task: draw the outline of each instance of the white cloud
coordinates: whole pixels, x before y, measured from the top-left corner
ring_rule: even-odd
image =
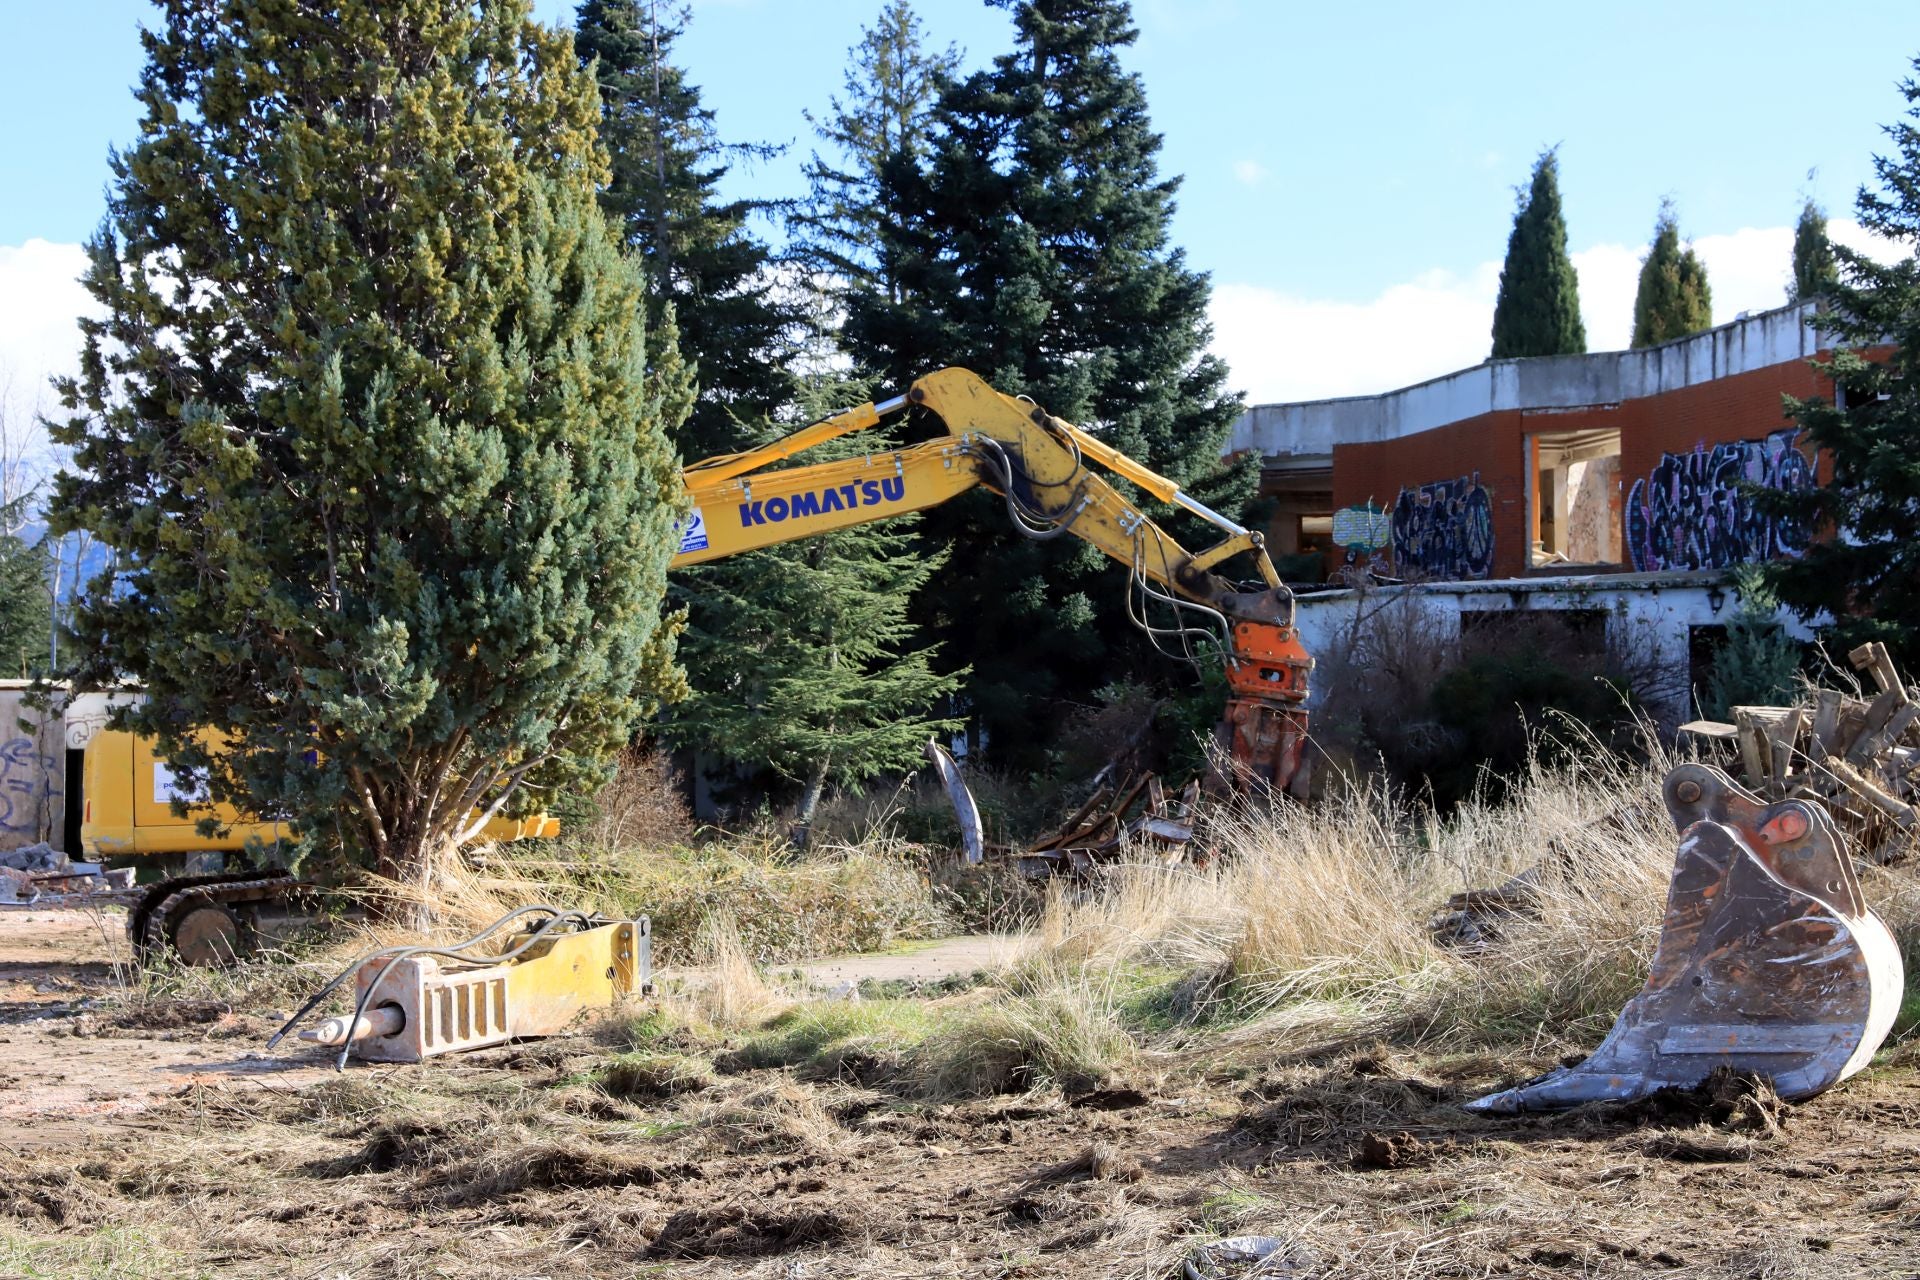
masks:
[[[1268,176],[1268,170],[1256,160],[1244,159],[1233,164],[1233,172],[1237,181],[1244,185],[1255,186],[1262,184]]]
[[[1222,283],[1213,292],[1214,351],[1229,363],[1234,386],[1246,390],[1250,404],[1375,394],[1479,364],[1488,353],[1500,263],[1487,261],[1464,275],[1436,269],[1358,303],[1311,298],[1253,285]],[[1793,228],[1773,226],[1698,237],[1693,243],[1707,267],[1716,324],[1784,304]],[[1644,247],[1602,243],[1573,253],[1590,349],[1624,349],[1631,337],[1633,301]],[[1835,240],[1884,259],[1906,252],[1902,247],[1872,236],[1851,219],[1834,219],[1828,229]]]
[[[77,372],[81,338],[76,324],[80,315],[94,311],[92,300],[77,281],[86,264],[84,248],[76,244],[55,243],[36,238],[18,246],[0,245],[0,411],[15,430],[28,430],[36,412],[52,412],[58,407],[48,383],[49,377]]]

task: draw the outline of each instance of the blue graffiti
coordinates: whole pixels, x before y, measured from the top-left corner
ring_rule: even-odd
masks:
[[[1814,486],[1813,464],[1798,445],[1799,428],[1785,428],[1760,439],[1721,444],[1684,453],[1666,453],[1649,476],[1635,480],[1629,494],[1625,516],[1629,556],[1636,571],[1715,569],[1803,553],[1810,536],[1804,522],[1767,516],[1755,510],[1744,486],[1748,485],[1793,492]]]
[[[1435,580],[1487,578],[1492,570],[1494,544],[1490,496],[1476,472],[1456,480],[1438,482],[1400,491],[1391,514],[1391,537],[1395,566],[1402,575],[1417,574]]]

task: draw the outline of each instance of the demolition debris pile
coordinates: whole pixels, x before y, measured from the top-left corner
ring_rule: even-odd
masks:
[[[1704,741],[1733,744],[1745,787],[1771,802],[1796,798],[1819,802],[1839,824],[1856,854],[1883,865],[1904,861],[1920,849],[1920,690],[1905,685],[1884,644],[1867,643],[1848,654],[1852,666],[1868,676],[1878,692],[1871,698],[1849,696],[1836,689],[1821,688],[1791,706],[1735,706],[1733,723],[1698,721],[1682,726],[1682,732]]]

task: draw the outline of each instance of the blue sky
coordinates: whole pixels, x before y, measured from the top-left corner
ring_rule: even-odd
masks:
[[[1804,190],[1843,220],[1902,102],[1895,86],[1920,48],[1920,6],[1694,2],[1595,5],[1382,3],[1334,5],[1252,0],[1135,0],[1141,38],[1126,60],[1144,79],[1167,170],[1185,176],[1173,236],[1215,281],[1217,346],[1254,400],[1365,393],[1440,373],[1481,359],[1516,187],[1542,145],[1560,145],[1565,204],[1594,348],[1624,345],[1636,262],[1662,196],[1671,196],[1710,266],[1718,319],[1779,302],[1789,228]],[[0,110],[14,128],[0,159],[0,313],[0,357],[19,385],[60,362],[77,297],[61,280],[78,266],[77,245],[102,218],[108,147],[131,140],[137,115],[129,92],[141,65],[136,26],[154,11],[144,0],[84,0],[59,6],[9,0],[0,5]],[[789,156],[733,175],[737,191],[790,195],[811,136],[801,112],[821,109],[839,88],[847,51],[882,0],[701,0],[679,52],[728,139],[793,144]],[[974,67],[1008,47],[1009,16],[974,0],[922,0],[920,11],[934,40],[959,44]],[[566,21],[571,4],[537,0],[542,18]]]

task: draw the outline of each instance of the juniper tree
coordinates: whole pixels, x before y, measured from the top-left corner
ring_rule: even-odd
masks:
[[[1663,200],[1649,251],[1642,264],[1634,306],[1633,348],[1653,346],[1712,327],[1711,293],[1705,268],[1690,243],[1682,245],[1673,202]]]
[[[1494,359],[1584,353],[1588,347],[1579,303],[1577,274],[1567,251],[1567,235],[1558,186],[1556,151],[1548,148],[1536,160],[1529,188],[1520,196],[1502,270],[1492,329]]]
[[[1789,303],[1813,299],[1824,295],[1838,278],[1838,269],[1827,228],[1827,219],[1823,210],[1809,197],[1804,203],[1795,228],[1792,252],[1792,279],[1788,288]]]
[[[147,699],[118,718],[209,781],[213,795],[370,851],[388,876],[418,876],[433,853],[473,836],[483,815],[588,779],[643,715],[674,691],[670,630],[659,609],[679,489],[664,431],[679,393],[666,360],[647,381],[640,281],[596,205],[607,164],[594,139],[599,99],[564,36],[533,23],[524,0],[344,0],[295,7],[269,0],[174,0],[145,33],[138,140],[114,159],[108,218],[90,244],[85,282],[103,317],[85,320],[81,373],[58,387],[68,414],[51,434],[74,453],[52,501],[55,530],[89,529],[114,558],[75,613],[79,682],[136,681]],[[232,749],[210,758],[195,735],[204,728],[230,734]]]
[[[1768,563],[1768,582],[1805,621],[1827,614],[1834,620],[1827,633],[1844,649],[1872,639],[1887,642],[1905,668],[1920,666],[1920,541],[1913,537],[1920,500],[1920,291],[1920,137],[1920,79],[1908,78],[1899,85],[1908,105],[1905,117],[1886,128],[1894,149],[1873,161],[1879,190],[1862,186],[1855,203],[1858,220],[1869,230],[1908,249],[1886,263],[1843,245],[1832,246],[1839,277],[1824,290],[1829,304],[1818,322],[1834,347],[1831,358],[1814,366],[1833,380],[1836,396],[1787,400],[1787,410],[1804,428],[1804,438],[1831,462],[1831,480],[1810,490],[1751,489],[1748,498],[1765,517],[1792,521],[1816,535],[1802,556]]]
[[[907,611],[911,597],[942,572],[948,557],[917,546],[917,517],[904,517],[821,534],[676,573],[696,614],[738,619],[723,636],[691,629],[683,644],[688,665],[705,682],[672,713],[668,731],[676,742],[698,747],[711,759],[751,770],[770,769],[800,787],[795,817],[804,830],[826,785],[856,785],[884,773],[918,766],[927,739],[957,726],[940,713],[959,680],[932,670],[933,650],[915,642]],[[801,405],[817,419],[869,396],[866,385],[829,379],[810,386]],[[807,464],[868,454],[878,446],[871,432],[811,449],[795,462]],[[769,423],[768,438],[781,431]]]
[[[652,0],[585,0],[578,7],[574,40],[579,58],[594,68],[602,95],[601,139],[611,158],[611,179],[602,191],[602,205],[620,227],[623,240],[644,264],[649,322],[658,323],[664,306],[674,306],[681,349],[697,375],[699,394],[693,412],[673,437],[687,460],[738,449],[756,424],[787,409],[796,388],[786,365],[799,310],[781,297],[770,250],[747,226],[765,202],[722,199],[718,189],[735,157],[766,157],[772,148],[723,143],[711,111],[671,55],[688,17],[684,6]]]
[[[896,388],[923,371],[954,363],[970,367],[1008,394],[1022,394],[1186,485],[1218,511],[1240,514],[1258,479],[1252,462],[1223,468],[1220,454],[1241,402],[1226,389],[1227,369],[1207,351],[1209,283],[1168,240],[1178,179],[1161,176],[1142,83],[1120,60],[1137,35],[1125,0],[997,0],[1012,11],[1016,49],[943,92],[934,114],[933,143],[923,164],[898,155],[883,166],[881,201],[901,214],[880,228],[881,270],[899,283],[898,298],[875,290],[848,299],[846,339],[856,362]],[[1046,735],[1036,730],[1044,699],[1090,701],[1094,690],[1131,674],[1164,681],[1168,669],[1127,621],[1121,571],[1071,536],[1040,544],[1013,536],[999,502],[973,495],[927,514],[930,543],[964,549],[970,569],[921,594],[919,618],[953,664],[972,666],[965,688],[972,718],[987,729],[999,753],[1034,761]],[[1182,538],[1207,537],[1206,530],[1175,523]]]

